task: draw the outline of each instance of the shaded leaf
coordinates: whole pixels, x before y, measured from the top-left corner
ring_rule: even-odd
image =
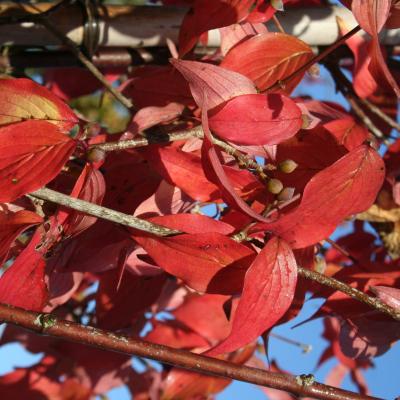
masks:
[[[0,302],[33,311],[41,311],[47,300],[47,289],[45,281],[45,269],[46,263],[44,257],[45,251],[39,249],[42,242],[43,229],[38,229],[35,233],[29,244],[20,254],[9,269],[7,269],[0,279]]]
[[[185,284],[198,291],[203,292],[222,294],[232,294],[241,291],[244,275],[254,256],[254,252],[247,247],[234,241],[220,233],[211,232],[207,233],[185,234],[169,238],[161,238],[134,234],[133,239],[141,245],[158,265],[167,272],[183,280]]]
[[[18,237],[20,233],[32,226],[41,223],[44,219],[32,211],[22,210],[17,212],[0,212],[0,265],[4,262],[8,253],[10,247],[14,240]]]
[[[181,57],[191,50],[194,46],[202,33],[212,29],[231,25],[240,21],[248,15],[255,0],[195,0],[192,7],[185,16],[180,28],[179,37],[179,54]]]

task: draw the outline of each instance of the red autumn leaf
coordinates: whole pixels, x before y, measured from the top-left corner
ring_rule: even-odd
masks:
[[[259,221],[266,221],[266,219],[251,208],[236,192],[222,165],[216,150],[212,142],[212,136],[208,126],[207,107],[206,103],[204,101],[202,113],[202,123],[204,135],[202,150],[202,160],[205,172],[210,179],[212,181],[216,183],[222,192],[223,198],[230,206],[242,212],[246,215]]]
[[[104,89],[103,85],[89,70],[78,67],[59,67],[55,68],[45,68],[44,79],[46,83],[46,87],[60,98],[66,101],[72,99],[92,93],[97,90]],[[117,80],[120,75],[124,73],[124,69],[113,68],[108,70],[103,74],[107,81],[111,83]]]
[[[193,100],[188,85],[182,75],[171,66],[145,66],[134,71],[133,75],[128,81],[123,84],[123,93],[130,98],[138,109],[150,106],[164,107],[171,103],[176,103],[186,105],[193,105]]]
[[[352,52],[354,57],[353,76],[353,86],[358,96],[365,98],[373,94],[378,89],[378,84],[376,79],[371,73],[369,69],[369,65],[371,61],[371,58],[368,51],[369,43],[359,35],[355,34],[348,39],[346,43]],[[337,21],[342,36],[349,32],[345,23],[342,19],[338,18]]]
[[[217,185],[209,180],[203,169],[201,160],[199,156],[195,154],[182,151],[173,147],[154,147],[141,149],[141,154],[149,161],[151,166],[170,184],[176,186],[193,199],[201,201],[219,200],[222,196]],[[264,188],[249,171],[239,170],[229,166],[223,166],[224,171],[231,181],[234,189],[241,196],[248,197]],[[192,184],[196,181],[196,185]]]
[[[352,11],[355,17],[359,23],[362,28],[372,36],[374,36],[381,31],[389,15],[391,4],[391,0],[353,0],[351,5]]]
[[[10,202],[23,195],[38,189],[56,177],[67,160],[76,147],[76,141],[71,138],[60,131],[55,124],[45,121],[37,121],[31,120],[5,126],[0,128],[0,202]]]
[[[45,305],[48,297],[45,279],[45,269],[46,263],[44,258],[45,252],[45,247],[39,249],[42,242],[44,230],[39,228],[35,233],[29,244],[20,254],[9,269],[7,269],[0,279],[0,303],[4,303],[34,311],[41,311]]]
[[[394,308],[400,309],[400,289],[392,287],[380,286],[374,286],[370,288],[382,302],[383,302]]]
[[[386,23],[389,15],[392,1],[390,0],[353,0],[351,6],[353,14],[362,28],[372,36],[372,45],[370,49],[371,60],[370,67],[373,75],[377,77],[379,76],[379,72],[383,73],[384,77],[393,89],[397,96],[400,97],[400,90],[384,59],[379,42],[378,34]]]
[[[264,332],[271,328],[285,313],[293,300],[297,279],[297,267],[295,258],[291,249],[286,242],[278,238],[272,238],[257,256],[246,273],[242,294],[232,322],[232,331],[226,339],[208,353],[213,355],[230,352],[244,346],[257,338]]]
[[[134,116],[128,128],[128,132],[132,134],[137,134],[153,126],[163,123],[169,122],[173,120],[178,117],[182,113],[185,108],[183,104],[177,103],[170,103],[166,105],[161,107],[150,106],[146,107],[139,110]]]
[[[0,79],[0,90],[1,94],[0,103],[0,125],[4,125],[29,120],[43,120],[51,122],[58,127],[65,133],[66,133],[79,121],[69,106],[45,88],[28,79]]]
[[[43,218],[33,212],[25,210],[22,210],[17,212],[0,212],[0,265],[4,262],[8,253],[10,246],[17,237],[25,230],[34,225],[42,222]]]
[[[146,277],[135,275],[126,270],[120,278],[120,272],[117,268],[103,273],[100,277],[99,288],[96,293],[96,315],[99,327],[105,329],[114,330],[124,328],[135,322],[136,319],[156,301],[160,294],[166,279],[166,274],[150,277]]]
[[[293,36],[281,33],[267,33],[255,36],[237,45],[226,55],[221,64],[222,67],[235,71],[246,76],[252,80],[260,91],[264,91],[279,81],[284,79],[303,65],[313,57],[313,53],[310,47],[305,43]],[[304,72],[297,75],[289,81],[283,89],[286,93],[290,93],[303,77]]]
[[[208,376],[185,370],[176,368],[172,368],[169,372],[166,379],[163,388],[162,400],[193,399],[205,398],[202,396],[207,396],[206,398],[212,398],[211,396],[221,391],[231,383],[231,380],[222,377]],[[241,365],[248,361],[254,352],[255,348],[253,344],[243,349],[241,349],[232,354],[226,355],[219,357],[231,363]]]
[[[234,97],[245,94],[256,94],[257,92],[252,81],[244,76],[240,74],[218,66],[202,62],[177,60],[171,58],[170,63],[183,75],[188,82],[194,99],[196,103],[199,107],[203,107],[204,99],[205,95],[207,98],[207,109],[211,109],[229,100]]]
[[[257,23],[243,22],[245,23],[235,24],[225,27],[219,29],[221,37],[221,51],[224,56],[228,53],[229,50],[242,41],[256,35],[268,32],[268,30],[263,23]]]
[[[73,189],[70,196],[96,204],[101,204],[105,193],[105,183],[101,172],[93,168],[90,164],[86,164]],[[70,209],[61,208],[56,217],[59,224],[63,226],[63,232],[65,236],[73,236],[87,229],[97,221],[97,218],[92,216],[88,216]]]
[[[345,218],[353,214],[366,210],[374,201],[383,181],[385,173],[383,161],[376,151],[369,147],[364,145],[353,150],[330,166],[315,175],[305,187],[300,205],[293,210],[282,216],[276,221],[269,224],[263,224],[263,229],[267,229],[287,241],[294,248],[300,248],[309,246],[329,236],[340,222]]]
[[[180,29],[179,38],[179,54],[181,57],[191,50],[194,46],[202,33],[206,32],[212,29],[231,25],[244,19],[250,12],[254,0],[195,0],[192,7],[185,16]]]
[[[277,144],[295,135],[300,129],[302,125],[302,115],[300,109],[292,99],[280,94],[251,94],[238,96],[212,110],[209,117],[209,123],[210,129],[223,139],[231,141],[239,144],[250,145],[272,145]]]
[[[200,157],[194,154],[182,151],[172,147],[152,147],[141,149],[143,156],[149,161],[151,166],[170,184],[178,187],[189,196],[193,199],[201,201],[207,201],[219,199],[220,194],[217,186],[208,180],[203,171]],[[192,182],[196,182],[195,186]]]
[[[78,121],[72,110],[52,93],[32,81],[25,79],[0,79],[0,90],[2,94],[0,101],[0,127],[0,136],[1,140],[0,149],[0,202],[12,201],[24,194],[37,189],[46,184],[56,176],[75,148],[76,142],[69,137],[68,133]]]
[[[133,234],[134,240],[140,244],[157,264],[167,272],[183,280],[185,284],[198,291],[203,292],[222,294],[231,294],[238,293],[241,289],[244,275],[254,256],[254,252],[244,245],[236,242],[220,233],[210,232],[208,233],[184,234],[169,238],[162,238]]]
[[[346,149],[350,151],[356,148],[360,145],[369,137],[369,133],[365,126],[361,125],[355,121],[355,119],[350,116],[345,118],[329,122],[324,124],[324,128],[328,130],[336,139],[340,145],[343,145]]]

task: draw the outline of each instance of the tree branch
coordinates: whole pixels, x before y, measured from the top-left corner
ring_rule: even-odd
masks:
[[[146,357],[157,361],[200,373],[233,379],[286,391],[298,396],[308,396],[319,399],[328,400],[373,400],[378,398],[366,396],[314,382],[303,380],[301,375],[297,377],[239,365],[225,361],[196,354],[120,335],[107,331],[61,319],[51,314],[42,314],[3,304],[0,304],[0,321],[11,323],[38,333],[52,336],[102,349],[140,357]]]
[[[63,194],[47,188],[43,188],[29,194],[30,196],[55,203],[93,216],[146,232],[159,236],[169,236],[181,234],[181,231],[175,230],[123,213]],[[396,320],[400,320],[400,312],[382,302],[378,298],[372,297],[335,279],[316,272],[298,267],[298,274],[303,277],[340,291],[346,294],[350,297],[363,303],[376,310],[386,314]]]
[[[133,105],[132,102],[116,89],[112,85],[104,76],[100,71],[83,53],[76,45],[73,41],[66,36],[59,30],[45,17],[41,17],[38,21],[50,32],[61,41],[61,43],[67,47],[71,52],[102,84],[120,103],[128,109],[132,109]]]
[[[204,136],[202,126],[200,125],[193,128],[176,132],[168,133],[164,135],[154,136],[148,136],[136,139],[126,140],[92,145],[90,148],[95,148],[107,152],[123,150],[147,146],[151,144],[162,144],[181,140],[185,140],[196,137],[202,139]],[[267,178],[264,167],[251,158],[242,153],[233,146],[213,136],[213,142],[227,153],[235,158],[241,166],[243,166],[249,169],[254,169],[263,180]]]
[[[344,283],[336,279],[311,270],[305,269],[301,267],[298,267],[298,274],[304,278],[320,283],[322,285],[330,287],[348,295],[350,297],[372,308],[389,316],[398,321],[400,321],[400,312],[384,303],[379,299],[375,297],[372,297],[363,292]]]
[[[132,228],[153,234],[157,236],[169,236],[183,233],[179,231],[167,228],[133,216],[126,214],[79,199],[69,196],[47,188],[42,188],[29,194],[33,197],[52,202],[81,212],[90,215],[126,226]]]

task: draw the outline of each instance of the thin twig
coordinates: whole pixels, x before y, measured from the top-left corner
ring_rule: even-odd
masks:
[[[239,365],[222,360],[208,357],[182,350],[172,348],[116,334],[112,332],[60,319],[50,314],[42,314],[3,304],[0,304],[0,321],[11,323],[38,333],[60,338],[110,351],[118,352],[123,354],[149,358],[163,363],[209,375],[213,375],[242,381],[286,391],[295,395],[303,397],[308,396],[319,399],[328,400],[372,400],[377,398],[362,395],[316,382],[311,382],[303,380],[301,375],[297,377],[285,374],[275,373],[265,370]]]
[[[29,194],[33,197],[52,202],[81,212],[90,215],[126,226],[132,228],[153,234],[157,236],[168,236],[180,234],[181,232],[177,230],[167,228],[133,216],[126,214],[104,207],[82,200],[75,198],[69,196],[47,188],[42,188]]]
[[[132,102],[115,88],[111,85],[100,71],[84,54],[76,45],[75,43],[66,36],[46,18],[42,17],[37,20],[41,24],[50,32],[61,41],[61,43],[67,47],[71,52],[102,84],[118,101],[128,109],[134,108]]]
[[[379,117],[391,127],[399,132],[400,132],[400,124],[395,121],[395,120],[385,113],[378,107],[374,104],[369,101],[368,99],[358,98],[359,102],[360,102],[364,105],[373,113]]]
[[[400,321],[400,311],[398,311],[394,308],[387,305],[377,298],[369,296],[365,293],[342,282],[334,278],[326,276],[318,272],[298,267],[298,274],[304,278],[320,283],[322,285],[330,287],[348,295],[350,297],[372,308],[389,316],[398,321]]]
[[[277,28],[281,33],[285,33],[285,31],[279,20],[276,15],[275,13],[272,17],[272,19]]]
[[[330,72],[334,78],[338,89],[345,97],[348,101],[352,108],[354,112],[360,120],[374,136],[380,139],[384,139],[384,136],[380,129],[378,129],[359,104],[360,100],[354,91],[353,87],[351,83],[343,73],[337,65],[332,62],[326,62],[325,65]]]
[[[350,31],[345,35],[336,40],[336,41],[321,53],[311,59],[292,73],[283,79],[278,81],[273,85],[265,90],[267,92],[273,91],[281,88],[286,86],[287,82],[288,82],[292,79],[299,74],[308,70],[313,64],[317,63],[323,59],[341,45],[348,39],[362,29],[358,24],[357,26]]]
[[[96,148],[106,152],[123,150],[147,146],[151,144],[161,144],[175,141],[186,140],[194,137],[203,138],[203,130],[200,124],[199,126],[186,130],[155,136],[148,136],[136,139],[105,143],[92,145],[91,148]],[[266,179],[267,176],[264,170],[264,167],[251,158],[242,153],[233,146],[213,136],[213,143],[220,147],[222,149],[228,154],[234,157],[238,162],[240,166],[250,169],[254,169],[262,179]]]

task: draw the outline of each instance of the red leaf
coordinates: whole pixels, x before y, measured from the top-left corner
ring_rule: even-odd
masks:
[[[77,198],[96,204],[101,204],[105,193],[105,184],[104,179],[101,173],[90,165],[87,163],[78,179],[70,195],[72,197]],[[97,218],[92,216],[88,216],[70,209],[61,208],[56,217],[59,224],[63,226],[63,232],[65,236],[71,236],[76,235],[87,229],[97,221]]]
[[[353,78],[353,86],[358,96],[365,98],[373,94],[377,90],[378,86],[376,79],[372,75],[369,69],[371,58],[369,54],[369,43],[359,35],[355,34],[348,39],[346,43],[354,55]],[[345,23],[342,19],[338,18],[338,25],[342,36],[349,32]]]
[[[202,150],[202,158],[204,169],[211,180],[217,184],[221,191],[224,199],[228,204],[244,213],[246,215],[259,221],[266,221],[266,219],[256,212],[237,194],[222,165],[216,150],[212,142],[212,137],[208,126],[207,109],[206,105],[204,103],[202,113],[202,121],[204,136]]]
[[[45,282],[45,268],[46,264],[44,257],[43,249],[39,250],[42,241],[43,229],[38,229],[35,233],[29,244],[16,259],[12,265],[0,278],[0,302],[23,308],[28,310],[37,311],[41,311],[45,305],[47,300],[47,288]]]
[[[202,62],[177,60],[171,59],[170,61],[174,67],[178,69],[188,82],[194,99],[199,107],[203,107],[204,96],[207,96],[207,109],[211,109],[222,103],[227,101],[234,97],[245,94],[257,94],[256,90],[252,81],[239,73],[233,72],[221,67]]]
[[[356,148],[364,142],[368,138],[369,134],[368,130],[364,126],[357,123],[351,116],[345,118],[329,122],[324,124],[324,128],[328,130],[337,140],[339,144],[343,146],[350,151]]]
[[[276,94],[260,95],[262,94],[250,94],[235,97],[226,103],[213,109],[209,118],[210,129],[222,138],[239,144],[250,145],[272,145],[277,144],[295,135],[300,129],[302,125],[302,116],[301,111],[294,101],[284,95]]]
[[[203,292],[222,294],[232,294],[241,291],[244,275],[254,256],[254,252],[247,247],[234,241],[220,233],[212,232],[208,233],[185,234],[169,238],[161,238],[134,234],[133,238],[141,245],[158,265],[167,272],[183,280],[185,284],[198,291]]]
[[[378,286],[374,286],[370,288],[376,295],[379,299],[390,306],[395,308],[400,309],[400,289],[394,288],[395,287]]]
[[[117,269],[114,269],[101,274],[100,279],[99,288],[96,294],[96,314],[98,326],[104,329],[114,330],[124,328],[135,322],[145,310],[155,302],[159,296],[166,279],[166,274],[150,277],[144,277],[133,274],[127,271],[120,277],[121,272]]]
[[[193,399],[216,398],[212,395],[221,391],[232,382],[231,380],[225,378],[213,376],[208,376],[185,370],[176,368],[172,368],[169,372],[163,386],[164,392],[163,390],[162,400]],[[220,357],[232,363],[242,365],[251,357],[254,352],[255,348],[254,346],[247,346],[246,348],[241,349],[234,353]]]
[[[207,353],[213,355],[230,352],[248,344],[274,325],[285,313],[293,300],[297,279],[297,267],[295,258],[289,245],[281,239],[273,238],[268,242],[255,259],[246,273],[243,290],[233,321],[231,333],[225,340]]]
[[[196,43],[200,35],[208,30],[231,25],[242,20],[250,13],[250,9],[255,0],[195,0],[193,6],[185,16],[180,29],[179,38],[179,54],[181,57],[191,50]]]
[[[221,37],[221,51],[224,56],[228,53],[229,50],[242,41],[258,34],[269,32],[266,27],[263,23],[259,23],[253,24],[249,22],[244,22],[246,23],[235,24],[225,27],[219,29]]]
[[[14,240],[25,230],[34,225],[42,222],[43,218],[33,212],[25,210],[22,210],[15,213],[13,212],[0,212],[0,265],[4,262],[8,253],[10,247]]]
[[[275,222],[268,224],[262,224],[264,229],[268,230],[288,241],[293,248],[300,248],[309,246],[329,236],[340,222],[345,218],[353,214],[366,210],[374,201],[383,181],[385,173],[383,161],[374,149],[366,146],[360,146],[314,176],[305,187],[302,199],[299,206],[281,217]]]
[[[305,43],[293,36],[281,33],[267,33],[255,36],[235,46],[226,56],[220,66],[235,71],[244,75],[251,79],[256,85],[259,90],[263,91],[274,85],[278,81],[284,79],[304,64],[313,57],[313,53],[310,47]],[[284,89],[285,93],[290,93],[303,77],[304,71],[289,81]]]
[[[141,149],[141,153],[146,159],[150,161],[151,167],[155,169],[160,175],[172,185],[176,186],[193,199],[203,201],[219,200],[221,197],[221,193],[217,185],[209,180],[203,169],[201,160],[199,156],[195,154],[182,151],[171,146],[165,147],[152,146],[152,147]],[[238,170],[229,166],[223,166],[224,173],[228,176],[231,181],[235,191],[244,197],[248,197],[262,189],[262,186],[250,172],[243,170]],[[196,181],[196,185],[192,184]]]
[[[359,23],[362,28],[372,36],[374,36],[381,31],[389,15],[391,4],[391,0],[353,0],[351,5],[352,11],[355,17]]]
[[[45,88],[28,79],[0,79],[0,90],[1,94],[0,105],[0,125],[4,125],[29,120],[45,120],[53,123],[65,132],[67,132],[79,121],[69,106]]]
[[[135,70],[133,77],[123,84],[123,92],[126,96],[130,97],[135,105],[139,109],[150,106],[154,106],[163,107],[171,103],[177,103],[187,105],[192,105],[193,101],[191,95],[188,85],[182,75],[171,66],[146,66]]]
[[[16,124],[12,124],[0,128],[0,202],[9,202],[14,200],[24,194],[38,189],[56,177],[76,146],[76,141],[61,132],[55,124],[45,121],[37,121],[31,120]]]
[[[351,5],[353,13],[362,28],[372,36],[372,45],[370,51],[371,59],[370,68],[374,76],[378,77],[380,71],[393,89],[397,96],[400,97],[400,90],[396,82],[387,66],[382,53],[379,42],[378,34],[382,29],[388,18],[392,1],[390,0],[353,0]]]

